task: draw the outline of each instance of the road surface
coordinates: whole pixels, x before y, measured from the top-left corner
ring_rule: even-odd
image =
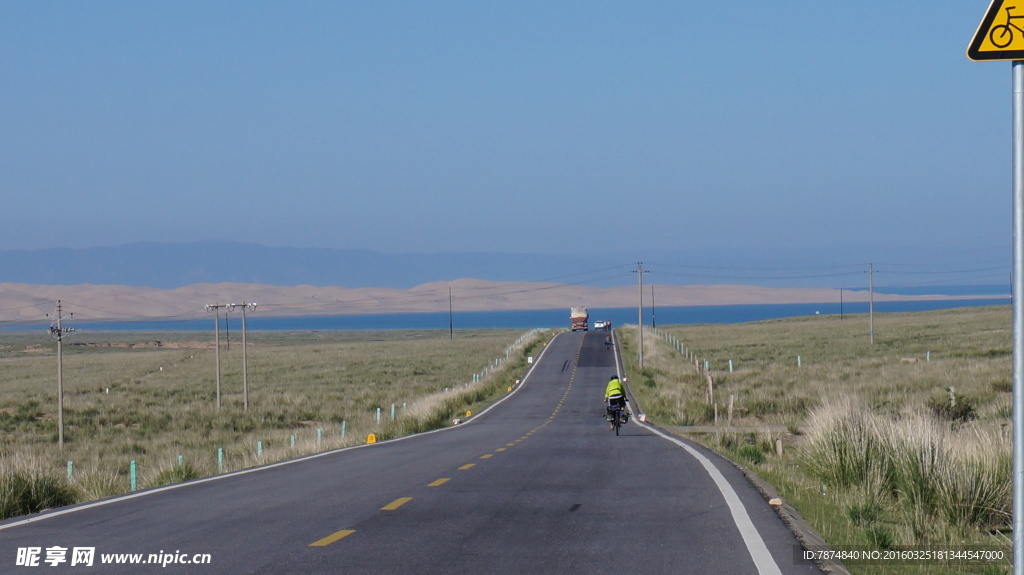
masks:
[[[603,333],[574,332],[554,337],[519,388],[494,407],[455,428],[336,452],[0,523],[0,571],[5,573],[398,574],[615,574],[710,574],[805,575],[820,571],[794,561],[795,539],[776,514],[733,466],[716,456],[630,420],[617,438],[603,419],[602,403],[604,384],[616,369],[615,352],[605,349]],[[143,564],[104,564],[103,559],[131,561],[134,553]],[[39,566],[18,566],[36,560]]]

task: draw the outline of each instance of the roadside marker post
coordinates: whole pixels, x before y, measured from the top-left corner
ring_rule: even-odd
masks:
[[[137,488],[137,465],[135,460],[130,461],[130,490],[134,492]]]
[[[974,61],[1011,61],[1012,90],[1012,240],[1013,247],[1011,292],[1012,296],[1012,431],[1012,464],[1013,484],[1012,489],[1013,575],[1024,575],[1024,482],[1024,308],[1019,300],[1024,291],[1024,6],[1007,0],[992,0],[967,50],[967,56]]]

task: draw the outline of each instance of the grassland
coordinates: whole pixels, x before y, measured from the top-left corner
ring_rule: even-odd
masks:
[[[539,336],[508,330],[467,330],[454,333],[431,331],[400,331],[250,332],[248,342],[249,410],[243,411],[241,348],[237,340],[221,350],[222,406],[217,409],[215,351],[209,336],[187,332],[158,333],[78,333],[64,341],[65,447],[57,443],[57,364],[55,343],[44,335],[0,334],[0,517],[18,515],[57,505],[127,492],[130,488],[130,462],[137,462],[137,488],[185,480],[363,442],[371,432],[380,439],[442,426],[502,394],[525,369],[525,356],[543,343]]]
[[[656,424],[668,426],[718,426],[716,432],[688,435],[747,466],[778,489],[785,501],[793,506],[833,545],[859,545],[882,550],[908,545],[997,545],[1009,552],[1011,493],[1011,308],[993,307],[875,316],[875,342],[871,344],[866,316],[819,316],[734,325],[671,326],[646,332],[644,370],[638,370],[636,328],[619,330],[633,390],[645,412]],[[849,565],[853,573],[1004,573],[1003,566],[945,567],[937,565],[889,565]],[[729,399],[733,399],[733,428],[726,428]],[[707,402],[708,374],[712,379],[713,398]],[[783,455],[776,455],[775,442],[782,439]]]

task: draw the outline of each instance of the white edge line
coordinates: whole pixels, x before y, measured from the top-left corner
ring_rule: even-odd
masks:
[[[529,368],[519,384],[509,393],[466,422],[460,425],[441,428],[370,444],[363,444],[345,447],[261,466],[165,486],[75,506],[50,512],[45,512],[31,517],[0,525],[0,531],[60,516],[167,491],[248,474],[302,462],[351,450],[387,444],[459,428],[472,423],[519,391],[526,383],[533,370],[550,347],[550,341]],[[551,341],[558,337],[560,332]]]
[[[715,483],[729,508],[737,528],[760,575],[782,575],[780,569],[772,556],[759,532],[753,523],[744,505],[731,485],[718,468],[705,456],[679,439],[670,436],[654,427],[645,423],[635,422],[640,426],[681,447],[698,460]]]

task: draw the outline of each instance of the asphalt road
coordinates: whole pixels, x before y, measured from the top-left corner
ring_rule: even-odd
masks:
[[[540,573],[565,574],[808,574],[820,571],[794,562],[795,539],[776,514],[733,466],[706,451],[666,437],[653,428],[630,421],[617,438],[602,417],[603,387],[615,367],[614,352],[605,349],[603,332],[559,334],[545,350],[520,388],[491,409],[456,428],[332,453],[125,497],[0,523],[0,573],[397,574],[507,574]],[[170,564],[102,564],[102,555],[139,553],[144,562],[153,557]],[[95,548],[91,566],[71,564],[75,548]],[[48,548],[65,547],[64,562],[53,566],[46,562]],[[38,567],[22,566],[31,547],[39,548]]]

